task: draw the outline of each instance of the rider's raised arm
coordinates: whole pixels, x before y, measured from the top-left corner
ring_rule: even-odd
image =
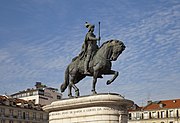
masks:
[[[89,33],[87,34],[88,40],[93,41],[97,41],[98,40],[94,34],[93,33]]]

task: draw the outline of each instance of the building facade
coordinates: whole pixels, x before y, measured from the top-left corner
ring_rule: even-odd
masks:
[[[61,94],[57,91],[59,90],[51,87],[47,87],[46,85],[42,85],[41,82],[36,82],[35,88],[36,86],[36,88],[29,89],[22,91],[20,91],[16,93],[11,95],[13,98],[17,98],[26,100],[30,100],[34,101],[35,104],[47,105],[54,101],[60,100],[61,98]]]
[[[27,101],[20,99],[8,98],[10,97],[2,96],[0,94],[0,123],[48,123],[48,113],[44,112],[41,107],[42,106],[38,105],[35,104],[31,101]]]
[[[173,99],[175,100],[171,100],[155,101],[156,102],[149,101],[147,105],[148,106],[142,107],[138,107],[137,105],[133,107],[133,108],[129,110],[129,123],[180,123],[180,99]]]

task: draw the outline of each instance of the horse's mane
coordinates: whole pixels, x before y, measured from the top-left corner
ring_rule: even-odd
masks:
[[[120,41],[116,39],[111,39],[113,40],[109,40],[103,43],[100,47],[100,48],[107,44],[112,42],[115,41],[120,43],[122,41]]]

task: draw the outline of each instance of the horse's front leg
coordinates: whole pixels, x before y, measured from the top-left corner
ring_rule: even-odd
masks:
[[[105,75],[109,75],[113,74],[114,75],[112,79],[106,81],[108,82],[106,84],[108,85],[112,83],[117,77],[119,74],[119,72],[117,71],[111,70],[106,73],[105,74]]]
[[[96,85],[97,81],[98,73],[97,71],[94,71],[93,78],[92,91],[93,94],[97,94],[96,89]]]

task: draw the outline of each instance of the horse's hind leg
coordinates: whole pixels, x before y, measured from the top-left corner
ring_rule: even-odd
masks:
[[[75,81],[75,76],[72,76],[70,80],[70,84],[68,85],[70,85],[69,92],[71,92],[70,88],[71,90],[72,86],[75,91],[75,94],[77,98],[80,94],[79,95],[79,90],[75,84],[74,85]],[[73,95],[70,93],[69,93],[69,94]]]
[[[80,96],[79,90],[75,84],[72,84],[73,89],[74,87],[76,97]]]
[[[73,85],[69,84],[68,89],[68,95],[71,99],[72,95],[72,86]]]
[[[86,77],[84,74],[80,74],[79,72],[78,76],[76,76],[73,82],[73,84],[74,82],[73,87],[75,90],[76,97],[80,96],[80,94],[79,90],[75,84],[79,82],[81,80]]]

